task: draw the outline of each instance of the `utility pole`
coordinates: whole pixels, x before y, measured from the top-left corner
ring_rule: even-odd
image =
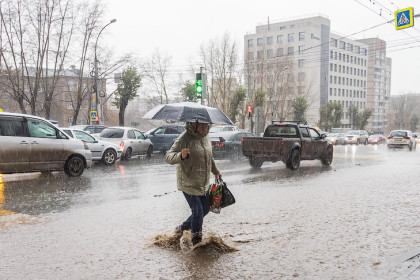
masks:
[[[101,29],[97,36],[94,48],[94,65],[95,69],[94,74],[94,96],[95,100],[94,105],[94,109],[97,113],[97,117],[95,122],[98,126],[101,122],[99,121],[102,117],[101,103],[99,102],[98,89],[98,78],[99,80],[98,73],[98,68],[97,49],[97,45],[100,35],[105,28],[109,25],[117,21],[115,20],[117,19],[113,19]],[[92,121],[91,119],[91,123],[92,125]]]

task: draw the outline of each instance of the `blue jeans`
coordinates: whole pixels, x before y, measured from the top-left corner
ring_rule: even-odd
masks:
[[[209,203],[209,199],[208,194],[201,196],[196,196],[190,195],[184,192],[183,193],[189,205],[192,212],[188,219],[181,224],[181,231],[187,230],[191,230],[192,233],[197,233],[202,231],[203,219],[208,213],[210,208]]]

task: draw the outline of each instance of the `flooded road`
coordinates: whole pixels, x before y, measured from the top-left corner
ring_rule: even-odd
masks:
[[[155,154],[151,160],[139,158],[113,166],[95,165],[79,178],[69,178],[63,173],[55,173],[49,176],[36,174],[24,175],[3,175],[0,184],[0,235],[0,274],[2,279],[193,279],[292,279],[382,279],[416,277],[416,267],[405,268],[395,261],[402,254],[420,245],[418,214],[420,210],[420,151],[388,151],[385,146],[335,146],[333,166],[326,168],[318,161],[303,161],[299,170],[290,172],[283,163],[264,163],[261,169],[253,170],[246,161],[232,162],[228,160],[216,161],[237,203],[224,209],[220,214],[209,213],[205,218],[203,229],[206,234],[220,235],[225,243],[239,250],[234,252],[223,252],[210,246],[189,254],[177,250],[150,245],[150,241],[159,234],[168,233],[188,216],[190,211],[182,194],[176,190],[175,167],[165,163],[162,155]]]

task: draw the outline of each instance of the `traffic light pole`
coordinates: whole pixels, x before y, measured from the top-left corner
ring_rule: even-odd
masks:
[[[203,70],[203,67],[200,67],[200,76],[202,80],[203,74],[202,76],[203,72],[202,74]],[[203,105],[203,93],[201,96],[201,105]]]

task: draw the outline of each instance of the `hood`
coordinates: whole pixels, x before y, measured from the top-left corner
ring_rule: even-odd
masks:
[[[194,137],[201,138],[203,138],[207,136],[208,134],[208,130],[207,132],[203,137],[200,133],[196,132],[195,128],[191,125],[192,124],[187,122],[184,127],[185,127],[186,130],[188,134],[189,134]]]

